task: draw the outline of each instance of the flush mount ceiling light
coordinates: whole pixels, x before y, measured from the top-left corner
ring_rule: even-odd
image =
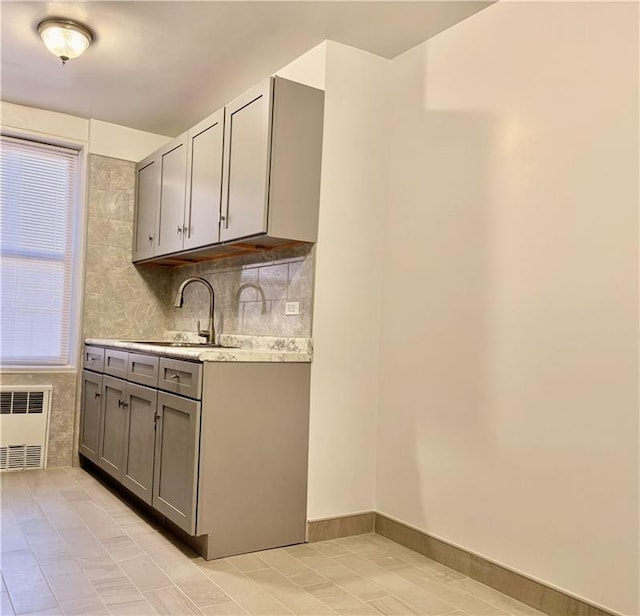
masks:
[[[48,50],[61,59],[64,65],[68,59],[73,59],[81,55],[89,46],[93,40],[94,36],[91,30],[85,26],[77,22],[71,20],[51,18],[42,21],[37,25],[37,30]]]

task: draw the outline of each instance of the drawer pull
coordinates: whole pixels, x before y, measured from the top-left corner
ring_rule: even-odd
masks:
[[[178,373],[176,371],[168,376],[168,379],[174,379],[179,381],[180,377]]]

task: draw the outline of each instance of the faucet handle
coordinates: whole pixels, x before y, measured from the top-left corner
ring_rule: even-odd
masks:
[[[211,333],[207,330],[201,330],[200,321],[199,319],[197,322],[197,330],[198,336],[201,336],[206,338],[207,342],[210,342],[209,338],[210,334]]]

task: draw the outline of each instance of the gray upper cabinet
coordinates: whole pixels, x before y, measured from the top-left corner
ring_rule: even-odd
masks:
[[[318,211],[320,188],[324,105],[324,91],[273,76],[265,80],[206,119],[151,157],[157,167],[157,241],[152,251],[141,249],[144,240],[153,243],[153,233],[148,233],[140,226],[150,215],[138,213],[133,256],[134,262],[152,260],[168,264],[189,262],[227,253],[279,246],[294,242],[315,242],[317,238]],[[145,195],[142,172],[149,163],[147,159],[138,165],[138,208],[151,208],[141,199]]]
[[[266,80],[234,101],[226,107],[225,146],[225,161],[223,181],[223,220],[221,226],[221,241],[234,241],[252,238],[252,243],[269,246],[288,241],[316,242],[317,238],[317,225],[320,187],[324,102],[324,92],[307,86],[277,77]]]
[[[134,230],[132,258],[134,262],[141,261],[183,250],[184,218],[186,191],[187,151],[185,133],[136,165],[136,210]]]
[[[186,190],[187,149],[185,133],[165,146],[159,153],[159,160],[161,165],[160,182],[160,193],[158,227],[158,240],[155,255],[164,255],[179,251],[183,249],[184,217]]]
[[[221,241],[227,241],[265,233],[267,228],[268,191],[271,117],[271,104],[273,88],[273,79],[268,79],[226,106],[225,151],[221,224]]]
[[[136,209],[133,242],[133,261],[148,259],[154,256],[157,240],[156,231],[158,209],[160,173],[160,163],[154,155],[139,163],[136,167]]]
[[[222,171],[224,128],[224,109],[220,109],[188,131],[187,142],[188,146],[187,150],[188,162],[187,201],[185,212],[184,249],[196,248],[217,243],[220,239],[219,226],[220,205],[222,192]]]

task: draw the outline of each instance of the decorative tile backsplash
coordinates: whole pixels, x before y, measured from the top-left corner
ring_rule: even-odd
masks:
[[[251,255],[179,267],[172,270],[171,294],[173,299],[181,282],[191,276],[199,276],[208,280],[215,290],[215,324],[217,333],[274,336],[311,337],[313,286],[313,248],[309,245]],[[170,308],[169,330],[196,331],[198,319],[205,329],[208,312],[208,293],[202,284],[193,283],[185,289],[183,308]],[[286,301],[299,301],[299,315],[285,316],[285,305]]]
[[[134,206],[135,178],[135,163],[91,154],[89,158],[89,186],[83,328],[83,337],[151,339],[161,337],[169,316],[168,312],[171,302],[169,296],[170,275],[165,268],[136,268],[131,262],[131,254]]]

